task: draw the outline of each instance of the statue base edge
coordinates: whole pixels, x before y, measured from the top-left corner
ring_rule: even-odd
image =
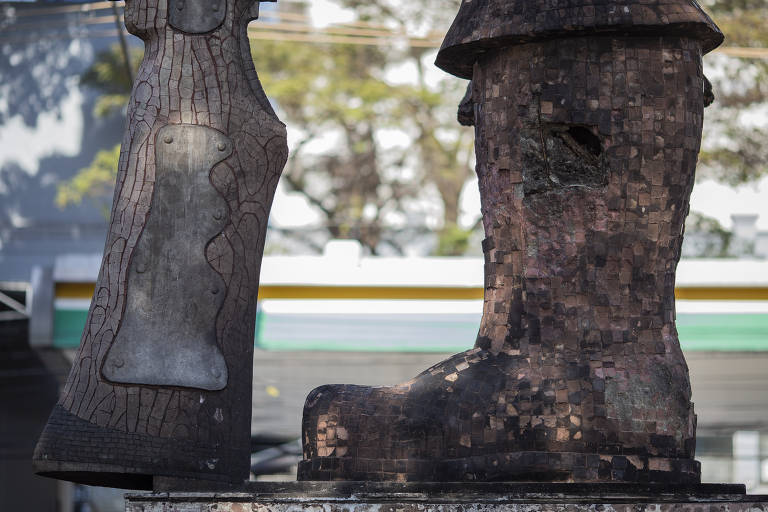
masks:
[[[565,496],[609,496],[686,496],[690,495],[716,497],[725,499],[740,498],[746,495],[745,484],[713,483],[703,483],[687,485],[664,483],[593,482],[579,483],[553,482],[406,482],[356,481],[247,481],[236,484],[190,479],[154,476],[154,494],[206,493],[211,494],[250,494],[265,498],[286,499],[313,497],[321,500],[338,499],[351,499],[388,496],[418,496],[424,499],[461,499],[522,497],[527,499],[535,495],[555,494]]]
[[[705,510],[728,510],[732,512],[768,512],[768,495],[747,495],[742,484],[704,484],[681,486],[662,484],[588,483],[448,482],[414,482],[408,483],[374,482],[245,482],[234,488],[204,489],[200,481],[156,478],[155,489],[175,489],[145,494],[127,494],[125,512],[242,512],[246,511],[275,512],[323,511],[328,512],[485,512],[592,511],[596,510],[625,512],[642,510],[699,512]]]

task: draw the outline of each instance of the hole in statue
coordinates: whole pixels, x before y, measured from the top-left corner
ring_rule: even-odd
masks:
[[[567,131],[571,138],[590,153],[596,157],[600,156],[602,149],[600,140],[592,131],[585,127],[581,126],[570,126]]]

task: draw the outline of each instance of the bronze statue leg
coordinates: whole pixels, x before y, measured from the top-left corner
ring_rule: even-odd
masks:
[[[246,26],[258,13],[258,0],[128,0],[125,13],[126,27],[145,41],[145,53],[128,106],[128,125],[122,147],[109,232],[102,265],[77,358],[66,385],[35,450],[34,463],[39,474],[91,484],[151,489],[153,475],[238,481],[248,478],[251,416],[251,377],[257,290],[268,216],[277,183],[287,157],[286,132],[267,101],[252,64]]]

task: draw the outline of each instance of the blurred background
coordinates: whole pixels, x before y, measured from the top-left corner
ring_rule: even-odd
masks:
[[[300,450],[298,439],[303,399],[312,388],[324,383],[391,384],[408,379],[445,356],[472,347],[480,320],[483,289],[479,196],[474,175],[473,130],[456,123],[456,109],[467,83],[433,67],[436,50],[459,7],[459,0],[284,0],[261,4],[261,18],[249,26],[254,61],[267,94],[288,128],[290,155],[271,213],[262,277],[255,343],[253,398],[253,479],[293,479]],[[30,458],[34,444],[66,376],[80,338],[100,262],[132,75],[142,55],[141,42],[123,31],[121,2],[37,2],[0,2],[0,510],[71,511],[122,511],[122,491],[78,486],[32,476]],[[698,418],[697,458],[703,463],[703,481],[746,483],[750,492],[768,492],[768,48],[768,4],[763,0],[704,0],[704,6],[727,35],[724,46],[705,58],[705,73],[713,84],[716,101],[705,113],[704,137],[677,285],[679,334],[689,364]]]

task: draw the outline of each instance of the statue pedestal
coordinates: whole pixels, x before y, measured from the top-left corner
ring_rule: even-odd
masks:
[[[768,512],[768,495],[746,495],[744,485],[706,484],[685,487],[653,484],[487,483],[402,483],[380,482],[247,482],[239,486],[223,487],[198,481],[155,479],[155,488],[163,491],[150,494],[127,494],[126,512],[297,512],[301,511],[324,512],[502,512],[571,511],[680,511],[703,512],[713,510]]]

